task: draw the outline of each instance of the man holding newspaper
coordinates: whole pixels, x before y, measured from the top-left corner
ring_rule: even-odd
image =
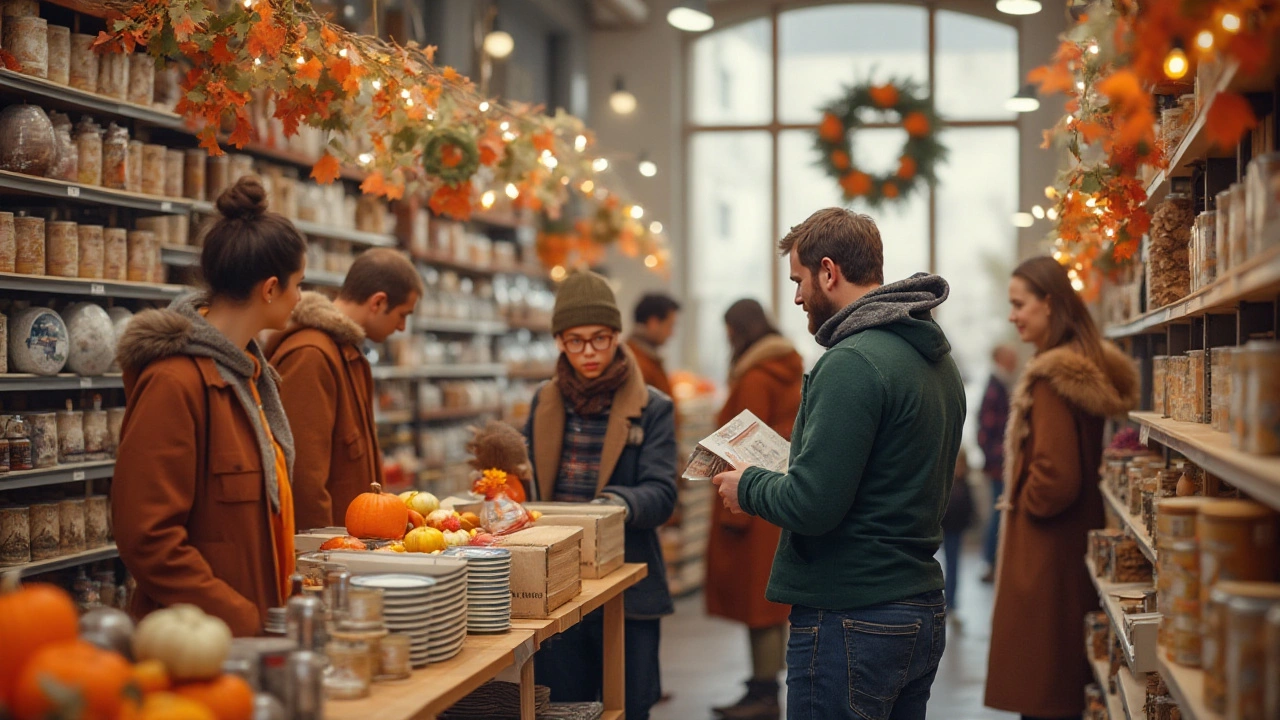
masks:
[[[705,456],[714,452],[734,468],[713,477],[727,508],[758,516],[783,528],[766,596],[769,600],[793,605],[788,656],[788,716],[794,718],[874,718],[922,720],[945,643],[945,607],[942,570],[934,557],[943,538],[940,523],[947,503],[965,415],[965,393],[945,335],[930,315],[948,296],[948,284],[940,277],[921,273],[900,282],[883,285],[883,252],[879,231],[870,217],[831,207],[816,213],[780,241],[780,252],[789,257],[796,302],[808,312],[810,333],[828,350],[805,379],[801,406],[793,431],[788,463],[776,462],[762,425],[741,416],[704,443],[687,474],[694,477],[721,470]]]

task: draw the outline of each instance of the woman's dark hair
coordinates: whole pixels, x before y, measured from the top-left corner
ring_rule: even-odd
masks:
[[[1071,344],[1079,352],[1096,363],[1100,363],[1102,358],[1102,338],[1083,301],[1073,287],[1066,269],[1052,257],[1040,256],[1024,261],[1014,270],[1013,276],[1023,280],[1032,294],[1050,305],[1049,334],[1046,344],[1046,350]]]
[[[306,240],[290,220],[279,214],[267,210],[266,191],[258,180],[251,176],[244,176],[219,196],[216,205],[221,215],[205,235],[201,263],[203,277],[212,295],[238,301],[247,300],[258,284],[273,277],[278,278],[283,287],[301,267],[307,248]]]
[[[731,366],[736,363],[749,348],[764,337],[780,333],[770,321],[759,302],[753,299],[744,299],[736,302],[727,309],[724,318],[729,329],[732,347]]]

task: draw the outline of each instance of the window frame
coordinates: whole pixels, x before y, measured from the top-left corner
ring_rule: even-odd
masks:
[[[986,8],[969,7],[969,3],[959,2],[953,7],[940,7],[934,2],[897,2],[893,0],[823,0],[803,2],[784,2],[761,0],[746,0],[724,14],[733,16],[728,23],[718,22],[714,32],[764,18],[768,20],[770,43],[770,121],[762,124],[709,124],[695,122],[692,95],[695,73],[694,46],[704,35],[690,37],[685,43],[683,129],[682,134],[686,205],[691,195],[693,182],[690,152],[693,138],[697,133],[767,132],[770,140],[770,227],[775,239],[781,231],[781,178],[780,135],[787,131],[817,131],[818,119],[811,123],[781,122],[781,98],[780,18],[784,13],[821,6],[850,5],[913,5],[926,10],[927,91],[934,98],[938,64],[938,42],[937,19],[940,11],[966,15],[1007,25],[1015,32],[1016,46],[1020,48],[1022,37],[1020,25]],[[927,252],[929,272],[936,272],[938,256],[938,203],[935,188],[931,184],[923,189],[927,210]],[[1013,128],[1021,145],[1021,125],[1018,115],[1007,118],[941,120],[939,130],[966,128]],[[770,273],[771,309],[775,318],[790,302],[790,295],[784,295],[780,275],[777,271]],[[761,250],[768,253],[770,267],[777,262],[775,242]],[[685,237],[692,237],[692,214],[685,212]],[[866,123],[867,129],[899,127],[888,123]]]

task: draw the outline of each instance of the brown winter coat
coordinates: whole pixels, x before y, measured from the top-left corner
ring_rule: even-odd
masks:
[[[254,361],[195,313],[199,302],[178,300],[171,309],[141,312],[131,321],[118,349],[128,403],[111,492],[115,537],[122,560],[138,584],[131,608],[136,618],[169,604],[190,603],[227,622],[236,637],[259,634],[268,609],[282,605],[270,517],[288,481],[276,477],[274,450],[257,417],[246,411],[246,396]],[[248,347],[262,368],[256,385],[272,433],[291,462],[293,453],[290,431],[275,388],[278,380],[255,343]]]
[[[369,491],[371,483],[382,483],[382,461],[373,414],[373,383],[370,365],[359,348],[365,337],[363,329],[340,311],[325,296],[308,291],[294,310],[289,328],[268,343],[268,356],[282,378],[281,397],[292,427],[298,454],[292,477],[297,528],[344,527],[347,507],[358,494]]]
[[[763,628],[786,623],[791,607],[766,600],[765,593],[781,530],[758,516],[731,514],[719,501],[713,504],[713,519],[708,548],[705,592],[706,608],[709,614],[744,623],[751,628]],[[804,370],[803,361],[790,342],[780,335],[768,335],[752,345],[735,364],[730,376],[730,394],[717,419],[717,425],[723,425],[744,410],[749,410],[788,440],[800,405]]]
[[[654,346],[640,338],[633,336],[626,341],[627,346],[631,349],[639,366],[645,384],[661,391],[669,397],[673,396],[671,383],[662,359],[657,350]]]
[[[1104,526],[1103,502],[1098,485],[1105,418],[1124,414],[1137,405],[1139,387],[1132,361],[1111,344],[1104,344],[1103,368],[1068,347],[1040,353],[1029,365],[1014,390],[1005,441],[1006,492],[1000,507],[1003,511],[985,703],[994,708],[1039,717],[1079,716],[1084,708],[1084,688],[1092,679],[1084,648],[1083,615],[1098,607],[1098,597],[1084,566],[1088,530]]]

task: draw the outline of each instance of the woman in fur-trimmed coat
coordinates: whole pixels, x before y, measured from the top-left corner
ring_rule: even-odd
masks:
[[[1088,530],[1104,526],[1103,502],[1098,485],[1105,419],[1125,414],[1137,404],[1139,385],[1132,361],[1117,348],[1102,340],[1084,305],[1071,286],[1065,270],[1052,258],[1040,257],[1021,264],[1010,282],[1011,319],[1023,341],[1034,344],[1038,352],[1014,390],[1005,444],[1006,493],[999,507],[1003,512],[985,704],[991,707],[1019,713],[1025,718],[1078,718],[1084,710],[1084,687],[1092,680],[1084,645],[1084,614],[1098,607],[1098,597],[1084,566]]]

